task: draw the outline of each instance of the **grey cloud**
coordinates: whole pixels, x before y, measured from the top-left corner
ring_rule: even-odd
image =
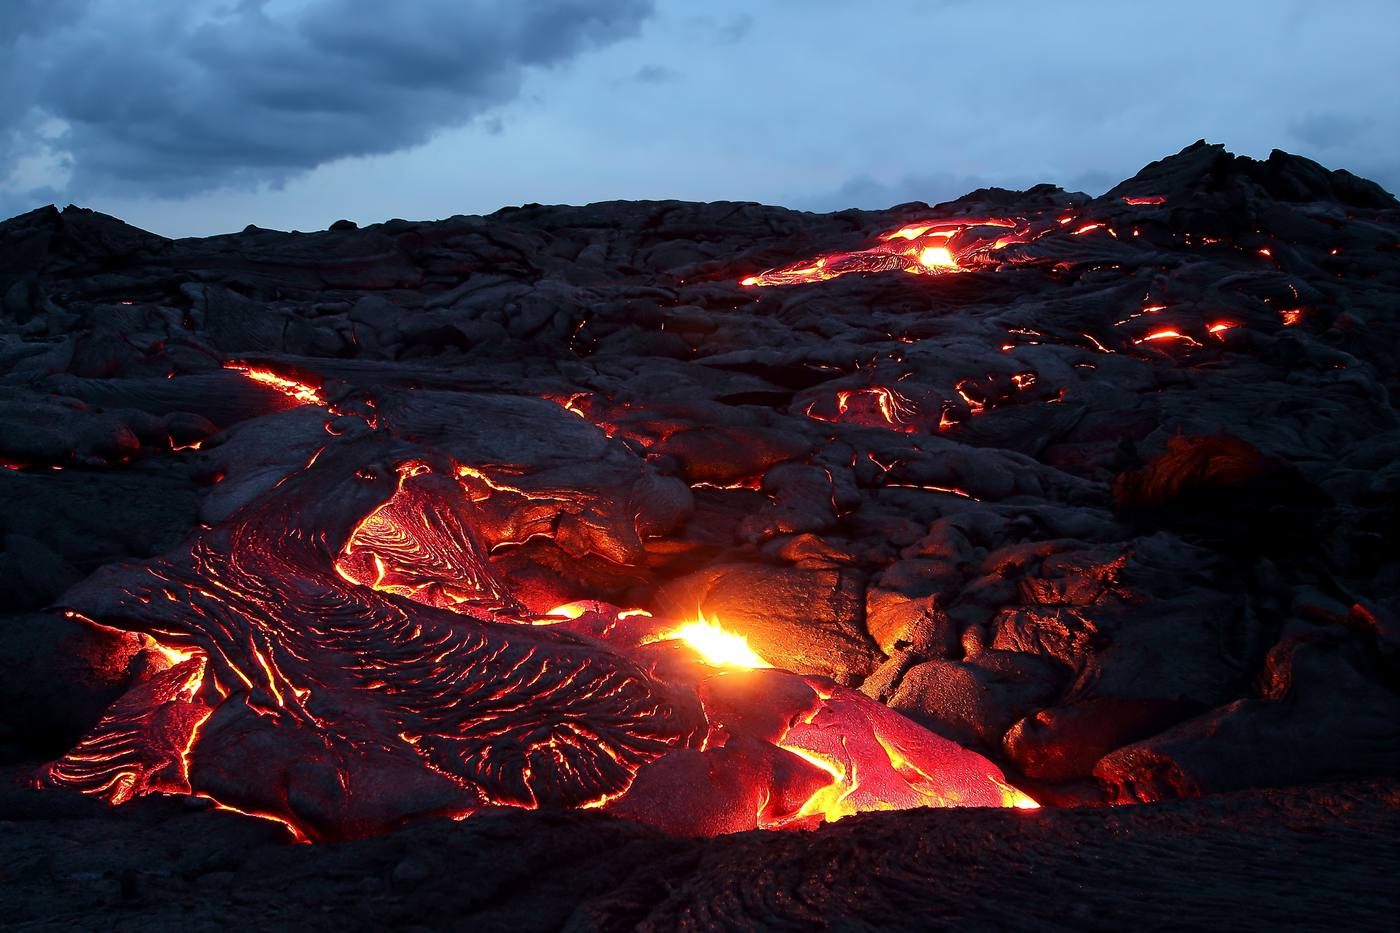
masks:
[[[740,14],[722,23],[717,29],[717,35],[721,42],[730,43],[738,42],[750,33],[754,23],[753,16],[746,14]]]
[[[684,31],[712,45],[731,45],[739,42],[750,34],[755,22],[754,16],[747,13],[740,13],[723,18],[712,15],[694,15],[682,17],[678,21]]]
[[[907,176],[886,184],[865,173],[852,177],[834,191],[814,197],[799,205],[804,209],[819,211],[831,211],[849,208],[882,209],[898,204],[919,201],[932,204],[954,199],[979,188],[991,186],[1012,187],[1027,186],[1008,179],[989,179],[983,176],[938,172]]]
[[[1319,150],[1326,150],[1350,144],[1371,127],[1373,120],[1367,117],[1356,116],[1334,111],[1318,111],[1308,113],[1294,120],[1289,126],[1288,131],[1295,138]]]
[[[28,63],[0,67],[0,78],[24,68],[38,73],[26,86],[27,99],[0,112],[0,131],[13,137],[34,113],[66,121],[68,131],[53,144],[72,154],[72,190],[183,194],[230,184],[278,183],[334,159],[393,152],[424,142],[439,130],[468,123],[517,96],[526,67],[559,65],[589,49],[633,35],[652,12],[652,0],[417,0],[409,4],[373,0],[310,0],[289,13],[274,14],[269,3],[136,5],[113,1],[88,5],[70,3],[66,18],[42,12],[43,0],[34,0],[0,14]]]
[[[649,64],[641,67],[632,75],[631,80],[637,83],[654,85],[668,83],[675,80],[678,75],[674,70],[662,65]]]
[[[1062,186],[1068,190],[1087,193],[1096,196],[1103,193],[1117,184],[1126,176],[1122,171],[1115,172],[1099,169],[1091,169],[1077,174]],[[1057,179],[1051,183],[1062,184]]]
[[[1123,177],[1110,171],[1094,169],[1081,172],[1069,180],[1005,174],[986,175],[937,172],[906,175],[892,182],[883,182],[867,174],[860,174],[849,179],[834,191],[796,202],[796,206],[813,211],[831,211],[849,208],[880,209],[903,203],[921,201],[931,205],[958,198],[980,188],[996,187],[1020,190],[1042,183],[1062,185],[1068,190],[1099,194],[1116,184]]]

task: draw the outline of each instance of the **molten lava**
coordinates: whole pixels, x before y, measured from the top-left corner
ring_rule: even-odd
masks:
[[[805,409],[805,414],[813,419],[837,423],[850,423],[893,428],[902,431],[913,431],[917,426],[913,421],[918,414],[918,406],[904,393],[892,387],[874,386],[860,389],[838,391],[834,397],[834,412],[828,403],[811,402]]]
[[[1036,229],[1027,221],[1020,219],[993,218],[989,219],[962,219],[911,224],[880,236],[876,244],[864,250],[833,253],[779,269],[772,269],[741,279],[741,285],[748,286],[790,285],[829,280],[846,274],[900,271],[915,274],[935,275],[953,273],[997,265],[1001,260],[997,253],[1012,245],[1029,242],[1047,233],[1048,229]]]
[[[325,401],[321,396],[318,388],[306,383],[278,374],[266,369],[253,367],[240,361],[231,361],[224,364],[224,368],[237,372],[252,381],[270,388],[284,395],[298,404],[324,405]]]
[[[744,638],[703,616],[681,625],[592,602],[564,604],[543,618],[524,612],[492,573],[473,527],[472,468],[434,469],[420,459],[397,459],[392,441],[374,435],[341,439],[229,518],[163,558],[105,568],[67,595],[72,616],[146,638],[162,670],[130,689],[70,753],[44,769],[44,779],[120,803],[147,793],[195,794],[227,809],[281,822],[299,839],[319,841],[381,832],[420,815],[466,816],[487,807],[592,806],[680,833],[711,834],[749,829],[809,826],[861,811],[931,805],[1031,806],[986,758],[928,732],[878,703],[828,680],[772,669]]]
[[[705,663],[719,667],[735,667],[748,669],[772,667],[751,648],[744,637],[726,630],[716,623],[707,619],[701,614],[697,620],[667,631],[649,641],[679,640],[696,653]]]
[[[399,467],[399,485],[392,497],[358,524],[335,563],[335,570],[343,579],[451,611],[464,604],[494,608],[519,610],[478,557],[484,549],[460,510],[437,509],[434,492],[445,484],[431,478],[413,481],[430,473],[425,463],[411,462]]]

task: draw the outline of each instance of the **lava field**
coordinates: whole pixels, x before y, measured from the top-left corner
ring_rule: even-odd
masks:
[[[1199,142],[1093,198],[1054,187],[979,190],[948,203],[817,215],[748,203],[625,202],[508,208],[489,216],[170,240],[89,210],[44,208],[0,223],[0,826],[0,908],[24,929],[82,924],[337,928],[464,924],[503,929],[1227,926],[1268,930],[1288,921],[1374,928],[1394,921],[1400,788],[1400,202],[1370,181],[1277,151],[1260,162]]]

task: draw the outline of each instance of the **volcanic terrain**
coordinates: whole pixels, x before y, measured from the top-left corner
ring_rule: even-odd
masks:
[[[625,202],[508,208],[489,216],[170,240],[88,210],[44,208],[0,223],[0,821],[0,911],[20,929],[113,928],[632,928],[1276,928],[1287,923],[1375,928],[1394,923],[1400,782],[1400,202],[1373,183],[1279,151],[1260,162],[1199,142],[1093,198],[1046,185],[1019,192],[985,188],[950,203],[818,215],[746,203]]]

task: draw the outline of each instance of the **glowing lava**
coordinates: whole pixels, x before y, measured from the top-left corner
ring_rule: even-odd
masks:
[[[779,269],[772,269],[743,278],[740,284],[746,286],[787,285],[823,281],[847,274],[898,271],[916,274],[937,275],[955,273],[997,264],[1001,261],[996,254],[1010,245],[1029,242],[1050,231],[1046,229],[1035,231],[1028,222],[1018,219],[992,218],[988,219],[962,219],[911,224],[879,236],[876,244],[864,250],[833,253]]]
[[[757,820],[758,828],[801,828],[863,812],[923,806],[996,806],[1036,808],[1036,802],[1004,781],[1000,771],[980,756],[924,730],[875,701],[819,677],[805,677],[774,669],[741,636],[700,613],[696,621],[643,637],[642,645],[679,640],[704,664],[722,671],[703,675],[698,687],[711,723],[709,743],[725,748],[744,737],[737,727],[773,700],[734,709],[732,691],[755,701],[754,678],[769,678],[772,694],[794,704],[781,713],[770,709],[778,724],[774,744],[807,765],[803,781],[809,788],[800,803],[784,814],[765,806]]]
[[[1151,342],[1176,341],[1193,346],[1202,346],[1197,340],[1174,329],[1167,328],[1154,331],[1140,338],[1133,340],[1134,344],[1139,344]]]
[[[418,816],[464,817],[488,807],[595,807],[679,833],[708,835],[758,828],[803,827],[869,810],[915,806],[1024,805],[990,761],[833,682],[772,668],[740,635],[703,616],[679,626],[589,600],[562,605],[545,618],[525,613],[492,574],[474,530],[475,504],[463,482],[481,472],[460,464],[437,470],[420,460],[388,459],[391,442],[372,436],[342,439],[229,518],[163,558],[107,567],[68,593],[73,617],[145,638],[162,670],[129,690],[70,753],[43,769],[42,779],[120,803],[148,792],[204,796],[226,809],[282,822],[299,839],[322,841],[380,833]]]
[[[819,402],[809,403],[804,412],[809,418],[835,423],[849,423],[890,427],[905,431],[912,431],[916,427],[911,422],[918,414],[918,408],[912,400],[898,389],[882,386],[873,386],[859,389],[838,391],[835,395],[835,413],[819,411]]]
[[[679,640],[683,642],[707,664],[718,667],[734,667],[748,669],[767,668],[772,666],[754,651],[743,636],[726,630],[718,624],[708,619],[701,612],[696,620],[655,636],[649,641]]]
[[[238,372],[250,380],[273,389],[300,404],[325,405],[325,401],[320,394],[319,388],[303,382],[283,376],[266,369],[254,367],[241,361],[231,361],[224,364],[224,368]]]
[[[922,249],[919,254],[918,259],[921,266],[932,268],[959,269],[957,261],[945,246],[930,246]]]
[[[452,487],[450,481],[433,475],[425,463],[411,461],[400,466],[398,487],[392,497],[358,523],[334,564],[336,573],[345,580],[441,608],[455,611],[464,604],[500,610],[518,611],[518,606],[504,591],[478,556],[484,550],[462,508],[440,508],[440,503],[451,498],[443,493]]]

